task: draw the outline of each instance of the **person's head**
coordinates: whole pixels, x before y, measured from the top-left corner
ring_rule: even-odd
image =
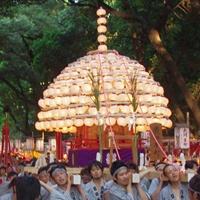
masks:
[[[9,162],[6,169],[7,174],[13,171],[13,168]]]
[[[103,174],[103,166],[101,162],[97,161],[93,161],[88,167],[89,172],[93,180],[94,179],[98,179],[102,178]]]
[[[155,166],[155,170],[158,172],[162,173],[164,168],[166,165],[165,163],[161,162],[157,163]]]
[[[86,184],[91,181],[91,176],[89,172],[88,168],[83,168],[80,173],[83,184]]]
[[[0,176],[6,176],[6,167],[5,166],[1,166],[0,169]]]
[[[200,176],[200,166],[197,170],[197,174],[199,174]]]
[[[18,174],[14,171],[12,171],[7,174],[7,179],[8,181],[12,181],[14,178],[18,176]]]
[[[11,188],[13,188],[13,193],[14,195],[13,200],[37,200],[39,199],[40,191],[40,185],[39,181],[35,177],[27,176],[20,176],[22,177],[17,177],[12,180],[9,186]]]
[[[187,161],[186,162],[185,167],[186,171],[187,169],[191,169],[196,171],[198,169],[198,165],[197,161],[193,160],[189,160]]]
[[[56,162],[52,162],[50,163],[46,166],[48,174],[49,172],[50,174],[51,169],[59,164]]]
[[[66,169],[63,165],[59,165],[52,167],[50,171],[50,175],[54,181],[58,186],[63,186],[67,184],[68,182],[68,175]]]
[[[166,164],[164,168],[163,167],[163,172],[164,176],[168,179],[168,181],[172,183],[175,182],[179,182],[180,180],[180,166],[171,164]]]
[[[189,182],[189,188],[188,186],[189,192],[189,194],[190,200],[200,200],[200,175],[196,174],[197,175],[193,176]]]
[[[18,174],[21,173],[25,172],[24,171],[24,167],[25,167],[24,163],[20,163],[17,167],[16,170]]]
[[[126,164],[122,161],[120,160],[118,160],[113,162],[111,167],[110,172],[113,177],[113,180],[118,184],[123,187],[125,187],[129,184],[129,180],[130,176],[128,172],[128,168]]]
[[[47,167],[46,166],[44,167],[39,168],[38,173],[39,180],[43,181],[44,183],[48,183],[49,179],[49,175],[47,171]]]
[[[139,170],[138,165],[132,162],[128,163],[127,162],[127,166],[130,173],[139,173]]]

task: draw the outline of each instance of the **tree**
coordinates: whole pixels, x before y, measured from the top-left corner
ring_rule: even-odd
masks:
[[[96,49],[97,45],[96,40],[96,11],[99,6],[104,7],[109,14],[108,18],[109,24],[108,41],[109,47],[118,50],[119,52],[137,60],[144,65],[149,72],[164,86],[167,96],[170,100],[170,105],[174,112],[173,116],[175,120],[180,122],[184,121],[184,113],[190,109],[193,117],[199,126],[199,80],[200,42],[196,42],[200,40],[199,15],[198,3],[193,0],[186,12],[180,10],[181,0],[173,1],[167,0],[163,1],[127,0],[120,1],[110,0],[69,0],[56,0],[36,1],[18,1],[17,4],[12,1],[2,1],[2,8],[0,23],[0,79],[2,84],[0,86],[0,106],[9,105],[10,109],[10,115],[12,119],[12,126],[18,129],[17,133],[22,132],[26,135],[30,135],[34,130],[34,123],[37,117],[36,114],[39,109],[37,103],[42,96],[42,92],[67,64],[79,57],[85,55],[87,51]]]
[[[183,54],[183,49],[180,48],[181,44],[175,41],[184,28],[185,23],[190,26],[190,31],[194,31],[194,28],[188,23],[195,23],[199,27],[198,21],[199,17],[199,12],[197,12],[199,5],[196,1],[190,1],[186,0],[173,2],[169,0],[163,2],[159,1],[147,1],[139,0],[133,1],[129,0],[123,1],[108,1],[96,0],[94,5],[103,7],[110,13],[128,22],[130,27],[133,29],[132,40],[135,46],[134,49],[137,53],[140,61],[147,65],[148,62],[145,63],[145,48],[151,49],[152,56],[155,55],[159,62],[163,66],[165,71],[171,76],[170,81],[173,81],[186,104],[197,124],[198,128],[200,128],[200,109],[198,104],[198,100],[194,99],[192,93],[188,87],[186,77],[183,76],[182,69],[184,64],[179,61],[177,57],[177,53],[173,52],[177,44],[180,51],[186,60],[191,61],[189,57]],[[73,1],[67,2],[74,6],[89,6],[93,1],[85,1]],[[186,36],[185,39],[191,42],[196,42],[194,41],[200,37],[195,34],[196,38],[192,40]],[[168,46],[167,40],[172,39],[174,45]],[[199,56],[199,45],[195,51]],[[171,92],[167,92],[171,96]],[[173,88],[169,90],[167,91],[172,91]],[[196,61],[198,60],[196,56]]]
[[[37,118],[36,114],[39,110],[37,103],[42,96],[43,91],[57,74],[61,71],[66,64],[73,61],[79,56],[84,55],[87,49],[91,47],[96,39],[95,34],[95,23],[84,17],[84,15],[79,10],[69,9],[62,4],[58,4],[52,1],[49,1],[42,5],[18,5],[10,8],[11,15],[2,17],[0,21],[0,36],[1,40],[0,55],[0,79],[2,83],[0,86],[1,101],[2,107],[5,105],[9,105],[10,109],[9,113],[12,119],[12,123],[18,131],[18,135],[21,131],[25,135],[30,135],[35,131],[34,124]],[[80,15],[80,19],[72,17],[76,15],[78,11]]]

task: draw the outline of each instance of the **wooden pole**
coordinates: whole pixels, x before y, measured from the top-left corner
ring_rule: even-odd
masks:
[[[102,125],[99,124],[98,126],[98,130],[99,142],[99,149],[100,157],[100,161],[102,164],[103,156],[103,147],[102,132],[103,128]]]
[[[138,145],[137,147],[138,141],[138,137],[136,133],[136,126],[135,124],[133,128],[133,132],[132,147],[132,160],[136,165],[138,162]]]
[[[110,161],[109,159],[110,163],[109,161],[109,167],[110,169],[112,164],[113,158],[113,133],[109,133],[109,143],[110,147],[109,145],[110,151],[110,159],[109,157]]]
[[[62,139],[62,133],[60,132],[56,132],[56,154],[57,160],[62,160],[63,158],[63,154]]]

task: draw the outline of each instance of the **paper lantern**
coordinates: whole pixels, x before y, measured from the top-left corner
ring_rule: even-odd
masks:
[[[77,127],[79,127],[83,126],[83,120],[81,119],[75,119],[74,121],[74,125]]]
[[[64,127],[64,121],[62,120],[58,120],[56,126],[56,128],[61,129]]]
[[[84,96],[83,95],[79,97],[79,100],[80,104],[86,104],[88,102],[88,98],[90,97]]]
[[[98,9],[96,13],[98,17],[99,16],[105,16],[106,15],[106,11],[102,8],[101,8],[99,9]]]
[[[97,29],[98,33],[105,33],[107,30],[106,26],[102,25],[98,26]]]
[[[108,112],[106,107],[101,107],[100,110],[100,114],[103,116],[105,116]]]
[[[39,112],[38,115],[39,120],[43,120],[44,119],[44,115],[43,112]]]
[[[136,132],[142,132],[146,131],[146,127],[142,125],[138,125],[137,127],[136,125]]]
[[[172,127],[172,121],[171,120],[167,120],[165,124],[165,127],[170,128]]]
[[[120,89],[120,90],[124,89],[124,83],[120,81],[116,81],[115,83],[114,81],[114,86],[116,89]]]
[[[45,128],[45,129],[49,130],[51,126],[50,127],[50,123],[51,122],[47,121],[43,123]]]
[[[82,87],[82,89],[83,93],[87,94],[91,93],[91,88],[92,90],[91,85],[87,84],[84,84]]]
[[[88,110],[89,114],[96,115],[97,115],[97,109],[93,107],[90,107]]]
[[[69,127],[71,127],[73,125],[73,121],[71,119],[68,119],[64,120],[64,126]]]
[[[70,98],[68,97],[62,97],[61,99],[63,107],[64,106],[68,106],[70,103]]]
[[[127,94],[119,94],[118,97],[118,101],[122,101],[125,102],[126,101],[130,102],[130,101]]]
[[[109,112],[112,114],[119,113],[119,106],[112,106],[109,108]]]
[[[119,126],[123,126],[123,127],[127,125],[127,123],[126,118],[121,117],[117,119],[117,123]]]
[[[56,97],[55,100],[56,105],[58,105],[58,106],[62,104],[62,98],[60,97]]]
[[[67,109],[69,110],[67,111],[69,116],[73,116],[72,117],[76,115],[76,110],[73,108],[69,108],[71,109]]]
[[[70,98],[70,102],[75,104],[79,103],[79,97],[77,96],[71,96]]]
[[[62,96],[68,95],[70,91],[69,88],[64,86],[65,87],[61,87],[61,91],[60,92]]]
[[[126,114],[130,113],[130,111],[129,106],[120,106],[120,108],[121,112]]]
[[[66,117],[67,115],[67,109],[63,109],[59,110],[59,118],[61,118],[61,119]]]
[[[82,106],[84,107],[78,107],[76,108],[76,112],[79,116],[80,113],[80,115],[86,113],[86,110],[89,108],[86,106]]]
[[[84,123],[85,125],[91,127],[89,126],[93,126],[94,122],[94,119],[90,118],[86,118],[85,120],[84,118]]]
[[[73,94],[78,94],[80,90],[79,86],[77,85],[72,85],[70,88],[70,93]]]
[[[99,51],[104,52],[102,51],[107,51],[107,46],[105,45],[99,45],[98,48]]]
[[[111,83],[109,82],[105,82],[104,85],[104,89],[107,90],[111,90],[113,87]]]
[[[44,100],[42,99],[41,98],[38,102],[39,106],[42,108],[46,107],[45,106]]]
[[[54,138],[49,138],[48,140],[50,151],[55,152],[56,150],[56,139]]]
[[[145,118],[141,118],[140,117],[136,118],[136,124],[143,125],[147,124],[147,120]]]
[[[106,118],[106,124],[110,126],[111,126],[115,125],[116,121],[116,120],[117,119],[113,118],[109,117],[111,118]]]
[[[68,132],[72,133],[76,133],[77,132],[77,128],[75,126],[71,126],[70,128],[69,126]]]
[[[102,24],[106,24],[107,22],[106,18],[104,17],[100,17],[99,19],[98,17],[97,23],[98,25]]]

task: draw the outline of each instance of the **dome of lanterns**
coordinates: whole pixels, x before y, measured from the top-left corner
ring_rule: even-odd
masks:
[[[117,124],[120,126],[126,126],[131,124],[135,124],[139,126],[147,126],[153,123],[159,123],[164,127],[169,128],[173,125],[170,119],[171,111],[167,107],[168,103],[168,99],[164,97],[164,91],[162,86],[152,78],[142,65],[137,61],[121,55],[116,50],[107,50],[105,34],[107,30],[106,26],[105,9],[100,9],[96,12],[99,17],[97,21],[98,25],[97,29],[99,34],[98,39],[99,45],[98,50],[90,52],[85,56],[78,59],[74,62],[65,67],[43,93],[43,98],[38,101],[41,110],[38,114],[39,121],[35,124],[37,130],[52,131],[58,131],[63,132],[71,127],[79,127],[84,125],[89,126],[104,124],[110,126]]]

